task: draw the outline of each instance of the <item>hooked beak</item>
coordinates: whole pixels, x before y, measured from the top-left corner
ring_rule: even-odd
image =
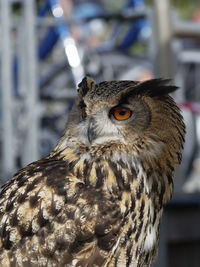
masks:
[[[93,122],[91,121],[90,120],[87,132],[87,133],[88,138],[90,145],[92,142],[95,138],[95,134],[93,126]]]

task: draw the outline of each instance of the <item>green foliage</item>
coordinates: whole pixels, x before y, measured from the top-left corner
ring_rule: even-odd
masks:
[[[170,1],[171,3],[172,8],[174,7],[177,11],[181,19],[187,19],[191,18],[194,12],[197,7],[200,7],[200,1],[198,0],[159,0],[162,1]],[[146,0],[147,5],[153,6],[154,0]]]
[[[175,8],[177,8],[178,11],[181,18],[186,19],[191,18],[195,10],[199,5],[200,7],[200,3],[199,0],[173,0],[172,3],[173,4]]]
[[[124,0],[104,0],[102,1],[104,5],[108,10],[112,11],[116,11],[116,12],[121,10],[122,7],[125,2]]]

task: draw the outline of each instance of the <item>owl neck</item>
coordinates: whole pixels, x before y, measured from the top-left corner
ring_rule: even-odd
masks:
[[[82,180],[85,179],[85,183],[89,184],[95,187],[98,186],[109,188],[112,192],[112,187],[120,186],[120,191],[125,190],[133,184],[135,179],[138,181],[142,181],[146,184],[148,192],[159,190],[164,187],[161,202],[162,204],[167,202],[171,197],[173,181],[172,178],[175,166],[178,162],[177,153],[172,154],[171,150],[166,148],[165,144],[158,145],[158,143],[151,140],[150,143],[140,140],[140,142],[133,144],[128,150],[127,146],[120,144],[115,144],[110,147],[105,145],[96,149],[96,147],[88,149],[80,146],[76,149],[68,147],[62,150],[58,149],[53,152],[52,155],[65,160],[69,166],[69,170],[73,169],[74,176]],[[169,188],[169,190],[165,190],[165,188]]]
[[[141,144],[132,148],[132,146],[129,152],[127,148],[128,147],[120,145],[112,146],[112,149],[108,147],[103,146],[102,149],[96,150],[91,147],[90,152],[84,147],[76,150],[68,147],[63,150],[59,151],[54,151],[51,156],[55,156],[66,161],[70,166],[77,167],[79,173],[83,173],[87,171],[85,169],[89,164],[91,169],[104,169],[105,172],[108,169],[118,170],[123,169],[122,173],[117,176],[124,176],[123,172],[126,171],[126,176],[132,176],[137,175],[137,177],[143,176],[147,176],[148,180],[150,175],[160,176],[161,177],[166,176],[167,182],[172,183],[172,176],[175,166],[178,162],[176,153],[174,157],[169,150],[168,152],[164,146],[160,146],[156,143],[154,148],[152,141],[148,148],[148,149],[144,149]],[[144,153],[141,151],[145,151]]]
[[[74,142],[75,145],[71,142],[66,141],[66,139],[60,141],[51,155],[58,155],[58,157],[63,158],[68,161],[79,160],[87,160],[91,162],[98,162],[103,160],[107,161],[111,161],[115,163],[120,163],[127,164],[134,167],[136,170],[141,168],[140,166],[145,166],[144,168],[148,173],[148,169],[152,169],[158,171],[160,174],[168,166],[169,171],[174,169],[177,164],[180,163],[181,157],[180,148],[175,146],[172,142],[165,141],[156,139],[151,133],[151,138],[139,138],[132,143],[126,144],[115,142],[110,143],[96,146],[91,146],[89,147],[82,144],[77,144],[77,142]]]

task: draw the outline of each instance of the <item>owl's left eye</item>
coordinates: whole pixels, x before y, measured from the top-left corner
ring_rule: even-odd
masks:
[[[81,110],[82,119],[85,119],[87,117],[86,108],[84,107],[82,107]]]
[[[116,107],[112,109],[111,108],[110,114],[113,115],[113,116],[116,120],[121,121],[129,119],[132,115],[132,110],[130,108],[122,106],[117,106],[119,107]]]

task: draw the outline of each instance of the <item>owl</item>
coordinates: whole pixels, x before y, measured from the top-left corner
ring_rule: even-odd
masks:
[[[164,207],[171,197],[173,186],[173,175],[175,167],[181,160],[181,152],[183,147],[185,129],[182,116],[179,109],[173,100],[168,94],[176,90],[175,86],[169,85],[167,80],[155,79],[143,82],[129,81],[113,81],[96,83],[92,78],[85,77],[79,85],[77,98],[68,119],[63,135],[54,150],[47,157],[35,162],[20,170],[2,187],[0,195],[0,267],[14,266],[82,267],[102,266],[107,267],[140,267],[151,266],[157,254],[158,246],[160,221]]]

